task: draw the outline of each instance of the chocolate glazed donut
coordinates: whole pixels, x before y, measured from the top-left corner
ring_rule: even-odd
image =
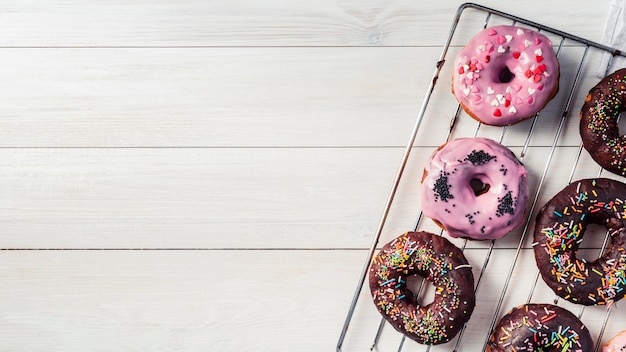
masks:
[[[620,69],[602,80],[594,87],[590,91],[581,110],[580,117],[580,132],[584,147],[598,164],[609,171],[619,175],[626,176],[626,138],[620,135],[617,121],[621,112],[626,110],[626,69]]]
[[[384,246],[371,264],[369,274],[369,283],[374,302],[379,311],[394,328],[419,343],[433,345],[447,342],[455,336],[469,319],[473,311],[475,303],[473,274],[463,252],[443,237],[426,232],[407,232]],[[407,279],[415,275],[422,276],[435,286],[435,296],[433,302],[425,306],[418,305],[407,287]]]
[[[543,279],[557,295],[571,302],[586,305],[598,305],[609,304],[622,298],[626,293],[626,234],[626,184],[610,179],[599,178],[576,181],[567,186],[550,200],[537,215],[533,246],[536,262]],[[591,262],[577,258],[577,250],[589,223],[604,225],[610,233],[610,244],[602,256]]]
[[[493,329],[485,352],[530,351],[560,352],[569,351],[579,351],[584,352],[593,351],[593,341],[588,330],[577,317],[565,309],[549,304],[527,304],[515,308],[506,314]]]

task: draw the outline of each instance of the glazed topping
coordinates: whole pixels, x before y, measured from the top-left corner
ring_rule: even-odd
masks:
[[[451,141],[432,155],[425,168],[426,176],[422,182],[421,198],[424,215],[440,222],[452,237],[468,237],[478,239],[492,239],[502,237],[524,221],[524,213],[528,190],[526,169],[507,148],[492,140],[483,138],[464,138]]]
[[[437,236],[437,241],[446,241],[451,250],[447,252],[436,252],[431,239],[436,235],[424,233],[406,233],[384,246],[379,254],[374,258],[370,271],[370,284],[374,301],[377,307],[388,319],[394,327],[409,334],[420,343],[435,344],[446,342],[456,334],[459,328],[469,317],[473,308],[473,280],[470,267],[460,251],[445,239]],[[414,297],[407,287],[407,278],[413,275],[420,275],[426,278],[436,286],[434,302],[426,306],[416,306]],[[456,277],[452,272],[464,269],[463,276],[467,282],[461,286],[455,281]],[[462,297],[471,293],[471,300]]]
[[[530,29],[512,26],[495,26],[484,30],[475,36],[459,54],[455,60],[453,85],[455,97],[480,120],[488,124],[497,125],[508,125],[535,114],[551,98],[558,83],[559,64],[553,51],[551,41],[543,35]]]
[[[625,352],[626,350],[626,331],[622,331],[612,339],[606,344],[603,347],[602,352]]]

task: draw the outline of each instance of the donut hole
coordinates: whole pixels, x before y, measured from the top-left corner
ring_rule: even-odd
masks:
[[[515,77],[515,73],[514,75],[507,66],[505,66],[499,71],[498,76],[498,82],[501,83],[508,83],[512,81]]]
[[[411,293],[412,298],[411,302],[420,306],[426,306],[430,304],[434,301],[435,297],[435,287],[429,281],[418,275],[414,275],[407,278],[407,288]]]
[[[480,179],[474,178],[470,180],[470,186],[476,196],[479,196],[484,194],[488,192],[490,187],[490,185],[482,182]]]
[[[607,228],[605,226],[593,223],[588,223],[585,231],[583,241],[580,243],[578,252],[575,257],[580,260],[584,259],[588,262],[592,262],[596,260],[601,256],[600,251],[602,248],[608,232]],[[606,248],[608,248],[610,243],[606,243],[604,252],[606,252]]]

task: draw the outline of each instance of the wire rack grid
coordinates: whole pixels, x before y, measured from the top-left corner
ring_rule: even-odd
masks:
[[[611,62],[605,67],[598,67],[600,55],[626,56],[618,50],[520,17],[472,3],[466,3],[459,7],[420,109],[386,203],[337,344],[337,351],[481,351],[485,349],[491,331],[501,317],[510,309],[524,303],[553,303],[572,311],[587,325],[596,342],[595,351],[599,351],[602,344],[619,331],[626,330],[626,311],[619,302],[609,307],[583,307],[560,299],[541,281],[532,252],[532,234],[536,213],[551,196],[574,180],[592,177],[608,177],[625,182],[625,178],[603,171],[583,149],[578,132],[578,114],[588,90],[599,81],[598,72],[606,74]],[[528,169],[530,190],[529,204],[526,210],[527,220],[523,226],[499,240],[476,241],[448,238],[463,250],[473,268],[477,305],[470,320],[456,337],[446,344],[431,346],[417,344],[394,330],[376,311],[368,289],[363,289],[370,263],[380,246],[408,230],[424,230],[446,236],[434,223],[422,217],[419,202],[419,181],[425,160],[437,146],[453,138],[478,136],[491,138],[505,145],[515,152]],[[451,66],[445,64],[479,30],[495,24],[509,24],[536,29],[552,40],[560,65],[560,90],[556,97],[532,119],[507,127],[497,127],[481,125],[465,114],[450,92],[449,80],[440,78],[452,77]],[[608,244],[609,236],[603,228],[590,226],[580,247],[579,256],[594,259],[601,255]],[[409,285],[417,302],[427,303],[432,297],[432,287],[423,280]]]

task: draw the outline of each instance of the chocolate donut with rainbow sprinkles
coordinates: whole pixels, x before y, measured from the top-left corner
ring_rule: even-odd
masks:
[[[619,134],[618,122],[621,112],[626,111],[626,69],[620,69],[602,80],[589,91],[580,114],[580,133],[584,147],[598,164],[607,170],[619,175],[626,176],[626,137]]]
[[[501,25],[488,28],[475,35],[457,56],[454,63],[452,91],[463,109],[473,118],[485,124],[503,126],[513,124],[533,116],[539,111],[557,94],[559,86],[559,63],[552,47],[551,41],[544,35],[531,29],[514,26]]]
[[[515,308],[502,317],[491,333],[485,352],[515,352],[524,351],[567,352],[588,352],[593,351],[593,341],[589,331],[577,317],[566,309],[550,304],[525,304]]]
[[[609,305],[623,298],[626,292],[626,184],[615,180],[604,178],[577,180],[567,186],[557,194],[539,211],[536,221],[533,244],[536,263],[544,281],[557,295],[571,302],[586,305]],[[590,261],[578,257],[578,250],[589,224],[597,224],[605,226],[610,237],[610,242],[604,253],[597,259]]]
[[[374,302],[378,310],[395,329],[421,344],[435,345],[450,341],[462,328],[469,319],[473,311],[475,303],[474,282],[471,268],[462,251],[445,238],[426,232],[407,232],[383,246],[379,253],[374,257],[369,270],[369,284]],[[435,286],[435,296],[431,304],[419,305],[406,284],[410,277],[418,275],[424,278]]]

